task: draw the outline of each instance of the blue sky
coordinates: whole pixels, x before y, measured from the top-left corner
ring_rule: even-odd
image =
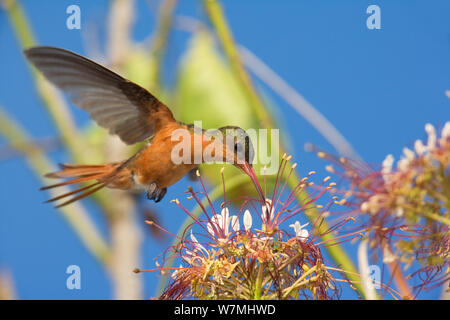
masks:
[[[444,92],[450,89],[450,2],[445,0],[426,1],[419,0],[363,1],[359,0],[287,1],[241,1],[226,1],[224,7],[237,42],[247,47],[264,61],[328,118],[349,141],[360,155],[368,162],[381,162],[388,153],[399,156],[403,147],[412,145],[416,139],[425,137],[424,125],[429,122],[440,128],[450,117],[450,102]],[[86,252],[73,232],[55,210],[41,203],[48,196],[38,191],[40,183],[21,159],[15,158],[0,163],[0,268],[11,270],[19,297],[27,299],[107,299],[112,297],[110,284],[100,265]],[[45,114],[34,89],[24,60],[5,13],[0,10],[0,104],[35,137],[54,136],[56,132],[51,121]],[[68,30],[65,26],[67,5],[78,4],[82,11],[82,24],[97,24],[102,40],[108,1],[41,1],[23,1],[36,36],[41,44],[63,47],[85,55],[83,44],[83,30]],[[300,173],[323,169],[324,163],[302,149],[305,142],[310,142],[329,150],[331,146],[304,120],[276,95],[268,91],[284,121],[292,144],[294,157],[301,163]],[[138,40],[145,39],[154,28],[158,1],[138,1],[138,15],[133,36]],[[164,80],[169,84],[174,83],[179,55],[186,47],[187,33],[174,31],[169,44],[170,52],[165,62]],[[65,286],[65,268],[72,264],[80,265],[83,275],[83,290],[67,290]],[[366,9],[371,3],[381,7],[381,30],[368,30],[366,26]],[[176,14],[190,16],[204,20],[200,2],[181,0]],[[167,197],[157,208],[164,213],[163,224],[178,225],[180,212],[169,205]],[[152,258],[164,248],[146,236],[144,250],[145,262],[152,266]],[[147,297],[154,294],[155,276],[145,276]],[[77,123],[83,126],[89,121],[87,115],[73,107]],[[170,192],[181,195],[187,184],[183,179]],[[63,150],[50,154],[55,161],[64,160],[66,156]],[[439,289],[422,296],[430,298],[438,298]],[[104,222],[100,216],[94,217],[104,231]],[[5,141],[0,137],[0,147]],[[344,297],[353,297],[349,292]]]

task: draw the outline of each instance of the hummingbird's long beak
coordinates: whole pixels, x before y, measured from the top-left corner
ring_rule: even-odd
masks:
[[[251,177],[252,175],[256,176],[256,173],[255,173],[253,168],[251,164],[245,161],[243,164],[236,164],[235,166],[242,170],[245,173]]]

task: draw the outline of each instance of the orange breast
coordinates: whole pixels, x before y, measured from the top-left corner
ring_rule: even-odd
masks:
[[[202,149],[212,141],[202,141],[202,148],[194,148],[194,137],[192,133],[188,135],[187,127],[176,123],[172,123],[159,131],[155,136],[151,144],[139,153],[130,165],[133,172],[136,183],[147,187],[151,182],[156,182],[159,188],[164,188],[170,186],[184,177],[187,173],[198,165],[194,160],[202,160]],[[173,134],[176,129],[181,129],[186,131],[179,131],[178,140],[174,140]],[[189,154],[184,154],[183,151],[188,151]]]

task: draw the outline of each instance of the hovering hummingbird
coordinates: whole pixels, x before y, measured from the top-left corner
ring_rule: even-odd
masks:
[[[167,188],[175,183],[198,165],[193,159],[200,159],[201,163],[205,162],[202,151],[209,146],[221,151],[224,161],[232,164],[247,173],[254,172],[251,165],[254,155],[254,150],[249,136],[243,129],[233,126],[218,128],[219,132],[232,131],[234,136],[233,140],[216,139],[202,129],[177,121],[168,107],[145,89],[95,62],[67,50],[53,47],[34,47],[23,51],[26,57],[47,79],[69,95],[73,103],[90,114],[91,118],[101,126],[109,130],[109,134],[117,134],[125,144],[134,144],[148,139],[148,143],[130,158],[123,161],[95,165],[81,164],[60,164],[61,171],[45,174],[48,178],[70,179],[63,182],[43,187],[42,190],[83,182],[93,182],[88,185],[48,200],[50,202],[65,199],[58,207],[66,205],[83,198],[105,187],[127,190],[145,190],[149,199],[159,202],[167,192]],[[172,161],[172,148],[181,142],[172,140],[172,134],[179,129],[185,129],[189,134],[189,140],[190,161],[180,163]],[[200,134],[201,148],[193,148]]]

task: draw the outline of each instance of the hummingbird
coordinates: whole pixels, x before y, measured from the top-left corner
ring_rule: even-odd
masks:
[[[62,182],[42,187],[41,190],[81,183],[88,183],[87,185],[48,200],[45,202],[65,201],[55,207],[64,206],[86,197],[103,188],[110,188],[134,191],[146,191],[148,199],[158,202],[165,196],[168,187],[174,184],[199,165],[194,159],[199,159],[200,163],[208,162],[203,153],[206,147],[211,149],[213,155],[221,155],[223,162],[229,163],[251,176],[254,150],[250,137],[242,128],[235,126],[226,126],[212,132],[176,120],[170,109],[147,90],[103,66],[89,59],[70,51],[58,47],[39,46],[24,50],[24,55],[48,80],[69,96],[73,104],[88,112],[91,118],[100,126],[107,129],[111,135],[116,135],[125,143],[129,145],[144,141],[148,141],[136,154],[122,161],[100,164],[60,164],[60,170],[46,174],[47,178],[66,179]],[[173,161],[173,149],[181,143],[186,143],[184,150],[191,154],[181,154],[189,161]],[[173,139],[173,134],[178,130],[184,130],[188,137],[182,141]],[[232,131],[233,139],[222,139],[218,134]],[[201,148],[195,148],[194,144],[199,141]]]

